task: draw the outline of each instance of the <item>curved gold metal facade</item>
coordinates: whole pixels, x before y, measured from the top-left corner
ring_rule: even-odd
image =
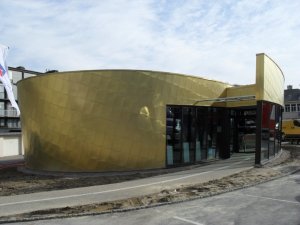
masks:
[[[25,151],[26,166],[32,169],[55,171],[113,171],[158,168],[166,167],[166,105],[178,104],[183,105],[192,105],[198,100],[211,98],[226,97],[227,89],[230,85],[220,82],[189,76],[168,73],[149,71],[119,70],[101,70],[99,71],[87,71],[67,72],[44,75],[37,77],[25,79],[18,83],[18,96],[21,112],[22,132]],[[205,102],[206,105],[213,104]]]
[[[256,100],[263,100],[276,103],[284,106],[284,82],[285,80],[283,72],[280,68],[270,57],[263,53],[257,54],[256,59]]]

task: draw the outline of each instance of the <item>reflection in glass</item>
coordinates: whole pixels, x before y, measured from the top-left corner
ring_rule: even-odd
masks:
[[[167,165],[171,165],[175,164],[182,163],[182,137],[181,139],[182,131],[182,124],[181,122],[182,118],[182,114],[181,107],[167,107],[166,129],[167,135],[166,134],[167,142]]]
[[[230,157],[230,153],[235,152],[254,152],[256,149],[256,138],[260,138],[261,162],[274,156],[280,150],[281,136],[281,113],[282,107],[268,102],[262,102],[261,119],[261,130],[257,130],[256,124],[257,114],[256,108],[252,107],[233,109],[229,110],[225,108],[197,106],[166,106],[166,147],[167,165],[174,165],[199,162],[205,160],[215,159],[221,157]]]
[[[208,111],[207,113],[207,108],[203,107],[198,107],[197,110],[197,146],[199,146],[198,154],[197,155],[200,160],[206,160],[207,158],[207,128],[208,124],[207,117]],[[199,150],[200,152],[200,157],[199,154]]]
[[[262,120],[261,141],[261,160],[263,161],[275,156],[275,154],[279,152],[280,148],[281,138],[281,107],[277,105],[267,102],[263,102],[262,105]]]

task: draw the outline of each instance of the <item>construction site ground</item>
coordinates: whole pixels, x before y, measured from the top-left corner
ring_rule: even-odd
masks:
[[[222,160],[202,166],[198,165],[180,168],[124,173],[80,174],[28,174],[18,171],[15,167],[11,168],[7,167],[0,169],[0,223],[18,221],[86,215],[123,211],[156,206],[206,197],[254,185],[284,176],[300,169],[300,147],[296,145],[285,145],[280,155],[261,167],[254,168],[254,154],[238,154],[230,160]]]

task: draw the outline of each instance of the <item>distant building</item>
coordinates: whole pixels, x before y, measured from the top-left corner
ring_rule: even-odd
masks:
[[[288,85],[286,90],[284,90],[284,100],[285,104],[283,116],[283,119],[300,119],[300,89],[293,89],[293,87],[292,85]]]
[[[7,96],[6,92],[2,83],[0,83],[0,133],[13,132],[20,132],[21,130],[20,117],[17,116],[17,114],[16,110],[12,107],[10,102]],[[17,102],[18,99],[17,86],[16,87],[17,82],[25,78],[27,78],[35,76],[41,74],[41,73],[33,71],[27,70],[23,67],[9,67],[9,76],[12,83],[13,91],[13,92]]]

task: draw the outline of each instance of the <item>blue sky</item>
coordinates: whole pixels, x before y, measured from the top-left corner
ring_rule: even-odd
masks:
[[[23,66],[27,69],[43,72],[47,69],[57,69],[61,71],[99,69],[136,69],[155,70],[187,74],[219,80],[233,84],[246,84],[255,83],[255,54],[264,52],[276,61],[283,71],[286,78],[286,85],[291,84],[295,87],[300,88],[299,70],[300,42],[300,1],[294,0],[249,0],[245,1],[229,0],[218,1],[198,0],[61,0],[0,0],[1,15],[0,28],[0,43],[9,46],[8,65],[13,66]]]

